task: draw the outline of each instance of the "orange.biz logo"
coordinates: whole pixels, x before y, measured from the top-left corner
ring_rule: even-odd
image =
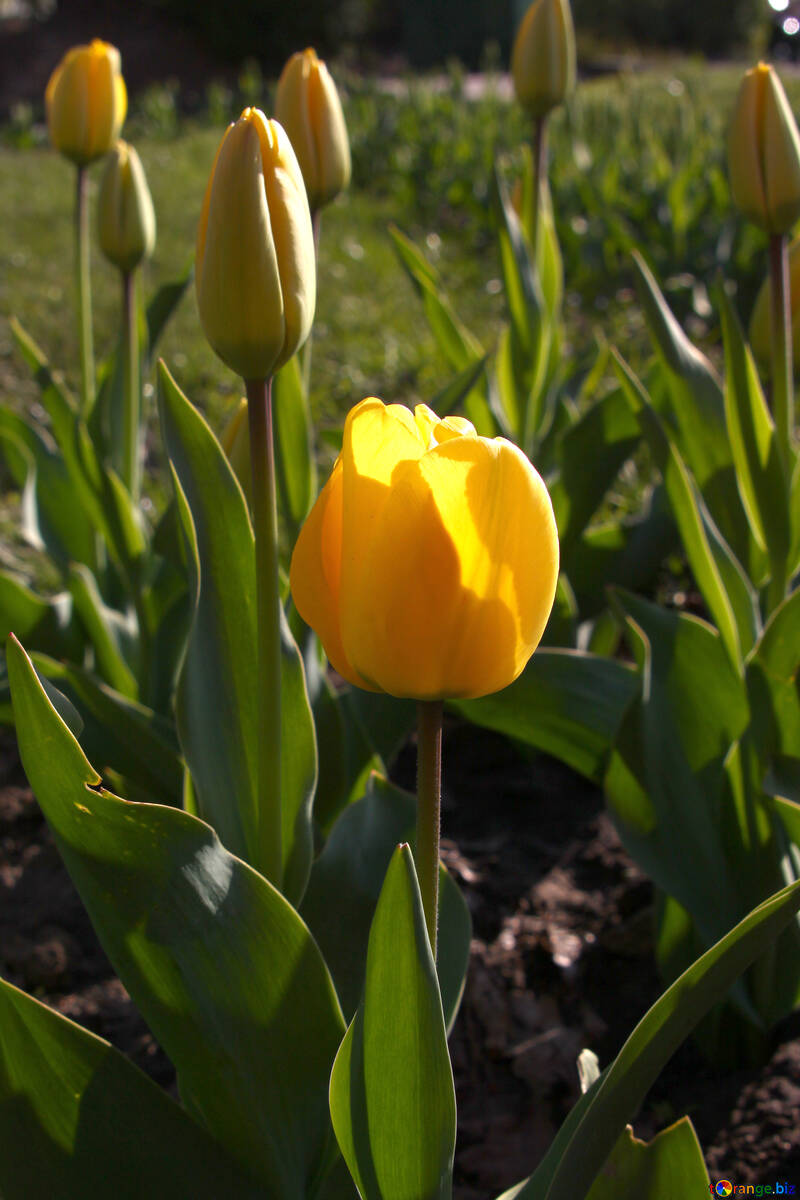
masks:
[[[795,1185],[785,1182],[777,1182],[773,1184],[735,1184],[728,1180],[723,1179],[709,1184],[711,1195],[723,1197],[746,1195],[758,1197],[773,1196],[795,1196]]]

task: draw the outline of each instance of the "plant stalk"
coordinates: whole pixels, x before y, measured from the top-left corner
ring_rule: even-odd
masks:
[[[533,165],[533,193],[531,199],[531,223],[530,236],[535,262],[537,261],[540,219],[541,213],[542,190],[547,177],[547,114],[535,119],[532,141]]]
[[[252,480],[252,505],[255,542],[258,661],[258,703],[259,725],[258,770],[257,860],[254,864],[280,890],[282,886],[281,729],[281,654],[278,538],[275,467],[272,424],[272,378],[264,380],[246,380]]]
[[[141,409],[141,393],[139,337],[136,303],[136,280],[134,271],[122,272],[123,300],[123,357],[124,393],[121,469],[123,480],[134,502],[138,503],[140,492],[140,469],[139,452]]]
[[[81,413],[87,418],[93,407],[95,382],[92,319],[90,266],[90,242],[88,188],[88,170],[85,164],[77,165],[76,192],[76,287],[81,376]]]
[[[441,810],[441,751],[443,706],[441,701],[420,701],[418,707],[417,835],[416,840],[416,862],[425,918],[434,962],[437,956],[439,853]]]
[[[788,259],[788,236],[781,234],[772,234],[769,243],[771,342],[772,374],[772,405],[780,456],[785,470],[789,469],[794,423],[793,358],[791,327],[791,304]]]

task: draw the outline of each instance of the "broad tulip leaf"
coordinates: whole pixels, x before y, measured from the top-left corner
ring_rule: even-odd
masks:
[[[17,577],[5,572],[0,572],[0,628],[6,633],[12,631],[25,638],[37,649],[64,656],[80,658],[83,652],[84,640],[83,632],[76,619],[72,597],[66,592],[47,598],[39,596]]]
[[[773,613],[747,663],[746,676],[754,729],[764,760],[777,755],[800,757],[800,693],[798,689],[798,674],[800,670],[800,589],[796,589]]]
[[[606,797],[624,845],[656,882],[690,911],[708,945],[742,916],[742,887],[730,869],[719,830],[719,810],[725,781],[724,762],[731,745],[742,735],[750,716],[743,681],[729,662],[718,633],[699,619],[663,609],[632,594],[617,592],[614,599],[627,623],[628,635],[641,669],[641,693],[627,711],[616,740],[605,777]]]
[[[305,925],[281,895],[248,865],[227,852],[209,826],[177,808],[124,802],[98,785],[101,781],[41,689],[32,666],[18,642],[9,643],[8,664],[22,762],[72,878],[112,964],[176,1068],[182,1100],[215,1137],[277,1199],[313,1195],[331,1157],[331,1129],[326,1104],[326,1080],[345,1026],[327,968]]]
[[[549,489],[559,529],[559,539],[563,561],[568,562],[569,547],[582,534],[626,460],[631,456],[640,439],[639,426],[620,389],[615,389],[601,397],[562,435],[560,445],[561,471]]]
[[[661,473],[689,563],[733,665],[739,670],[744,655],[751,649],[759,630],[759,618],[756,594],[735,557],[715,525],[695,484],[676,446],[651,406],[649,397],[639,381],[622,359],[616,356],[616,367],[626,395]]]
[[[74,564],[70,571],[69,586],[75,610],[85,629],[89,640],[94,650],[97,673],[116,691],[130,698],[137,698],[138,686],[136,678],[123,653],[124,617],[104,604],[94,574],[82,564]],[[127,630],[129,643],[135,636],[135,629]]]
[[[310,410],[301,375],[299,356],[295,355],[274,376],[272,388],[276,478],[279,512],[286,524],[292,546],[316,496],[317,490],[317,471],[313,449]]]
[[[500,1200],[585,1200],[601,1168],[666,1063],[707,1012],[724,997],[734,982],[779,934],[800,908],[800,883],[793,884],[763,902],[691,966],[663,994],[640,1021],[613,1062],[584,1096],[579,1099],[534,1175],[507,1193]]]
[[[21,1200],[49,1196],[65,1200],[84,1200],[88,1196],[113,1196],[121,1200],[134,1200],[145,1195],[156,1197],[191,1195],[199,1200],[217,1200],[224,1195],[250,1200],[266,1200],[267,1195],[178,1104],[112,1046],[0,979],[0,1190],[6,1200]]]
[[[301,912],[320,947],[332,973],[346,1019],[354,1013],[362,991],[370,926],[389,862],[399,842],[413,840],[416,816],[416,798],[373,772],[363,797],[347,807],[338,819],[323,850],[314,864]],[[444,866],[440,866],[439,952],[437,969],[447,1027],[451,1028],[458,1010],[468,964],[472,923],[464,898]]]
[[[253,535],[243,494],[226,457],[209,426],[162,367],[162,421],[187,548],[194,601],[194,617],[176,698],[179,736],[194,783],[200,814],[214,826],[225,845],[258,868],[260,851],[257,782],[258,719],[255,555]],[[281,721],[282,725],[281,789],[283,844],[283,893],[295,903],[302,896],[310,869],[312,850],[311,804],[316,778],[316,748],[301,655],[282,617]]]
[[[330,1100],[332,1121],[342,1154],[364,1200],[406,1200],[410,1197],[443,1200],[451,1196],[456,1127],[455,1095],[440,996],[412,854],[407,846],[398,847],[391,860],[370,930],[363,998],[336,1057],[331,1077]]]
[[[82,725],[78,738],[86,756],[102,770],[110,770],[135,784],[148,798],[170,805],[180,804],[183,767],[172,724],[148,708],[113,690],[85,669],[37,653],[30,655],[43,686],[48,681],[55,685],[80,714]]]
[[[788,497],[788,482],[780,456],[774,424],[766,404],[753,360],[730,301],[723,289],[719,289],[726,366],[725,398],[728,430],[742,500],[755,540],[767,551],[774,577],[784,578],[787,570],[791,536]]]
[[[700,1196],[710,1185],[700,1145],[689,1117],[684,1118],[663,1130],[648,1144],[636,1138],[631,1127],[627,1127],[601,1169],[587,1196],[587,1200],[618,1200],[622,1197],[641,1197],[645,1200],[660,1200],[671,1195],[685,1197]]]
[[[557,757],[585,776],[598,781],[602,778],[605,762],[624,714],[638,688],[635,671],[619,661],[570,650],[538,649],[518,680],[502,691],[478,700],[453,701],[448,704],[469,720]]]

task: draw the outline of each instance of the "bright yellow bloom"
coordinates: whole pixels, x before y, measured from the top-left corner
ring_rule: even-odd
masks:
[[[761,63],[746,73],[740,86],[728,134],[728,158],[730,182],[734,201],[745,217],[771,234],[786,234],[800,217],[800,138],[795,120],[778,76],[768,64]]]
[[[749,331],[751,347],[756,358],[767,366],[771,365],[770,281],[768,276],[764,281],[757,297],[751,316]],[[789,246],[788,250],[792,345],[795,371],[800,371],[800,238],[796,238]]]
[[[359,687],[422,700],[452,697],[473,698],[502,689],[520,674],[542,636],[554,599],[558,573],[558,537],[551,502],[543,481],[520,450],[506,439],[478,437],[472,425],[462,417],[439,418],[424,404],[411,410],[368,397],[347,415],[341,454],[298,538],[290,568],[291,593],[302,618],[318,632],[331,663],[342,676]]]
[[[155,246],[156,226],[153,204],[142,165],[136,150],[121,139],[108,157],[98,197],[98,227],[100,247],[107,258],[123,272],[130,272],[146,257],[151,255]]]
[[[350,183],[351,161],[347,130],[337,89],[324,62],[318,59],[313,48],[293,54],[284,67],[277,86],[275,101],[275,116],[288,133],[302,171],[312,212],[333,200]]]
[[[309,208],[300,168],[286,133],[277,121],[269,120],[256,108],[246,108],[238,121],[230,125],[221,142],[208,185],[197,235],[196,262],[196,290],[200,317],[207,339],[221,359],[247,381],[268,378],[299,349],[309,334],[314,314],[316,287],[315,251]]]
[[[568,0],[535,0],[520,24],[513,47],[511,69],[516,96],[521,105],[535,118],[543,117],[552,109],[562,103],[575,86],[576,62],[574,28]]]
[[[52,144],[60,152],[81,166],[107,153],[117,140],[127,112],[127,92],[120,70],[120,53],[114,46],[95,38],[89,45],[78,46],[68,51],[51,76],[46,89],[45,98],[48,128]]]

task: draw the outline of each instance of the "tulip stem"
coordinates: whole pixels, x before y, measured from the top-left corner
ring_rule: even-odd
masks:
[[[779,451],[785,470],[789,467],[791,450],[794,418],[793,365],[788,257],[788,237],[784,234],[772,234],[769,244],[771,323],[772,385],[772,404]]]
[[[434,961],[437,953],[440,819],[441,821],[441,767],[442,701],[421,701],[418,706],[418,749],[416,858],[420,888],[428,933]]]
[[[535,263],[537,259],[541,210],[542,191],[547,178],[547,114],[535,118],[532,143],[533,161],[533,190],[531,198],[531,218],[530,237]]]
[[[246,380],[252,480],[252,505],[255,540],[258,659],[258,714],[259,718],[258,769],[257,859],[253,864],[280,890],[282,885],[281,730],[281,607],[279,583],[278,536],[275,468],[272,423],[272,378],[265,380]]]
[[[122,272],[123,298],[123,349],[124,395],[121,462],[122,478],[134,502],[138,502],[140,489],[139,436],[141,401],[140,362],[138,328],[136,305],[136,284],[134,271]]]
[[[84,417],[88,416],[94,406],[94,361],[91,298],[89,209],[88,196],[88,171],[85,164],[78,164],[77,169],[76,194],[76,283],[81,375],[81,410]]]

